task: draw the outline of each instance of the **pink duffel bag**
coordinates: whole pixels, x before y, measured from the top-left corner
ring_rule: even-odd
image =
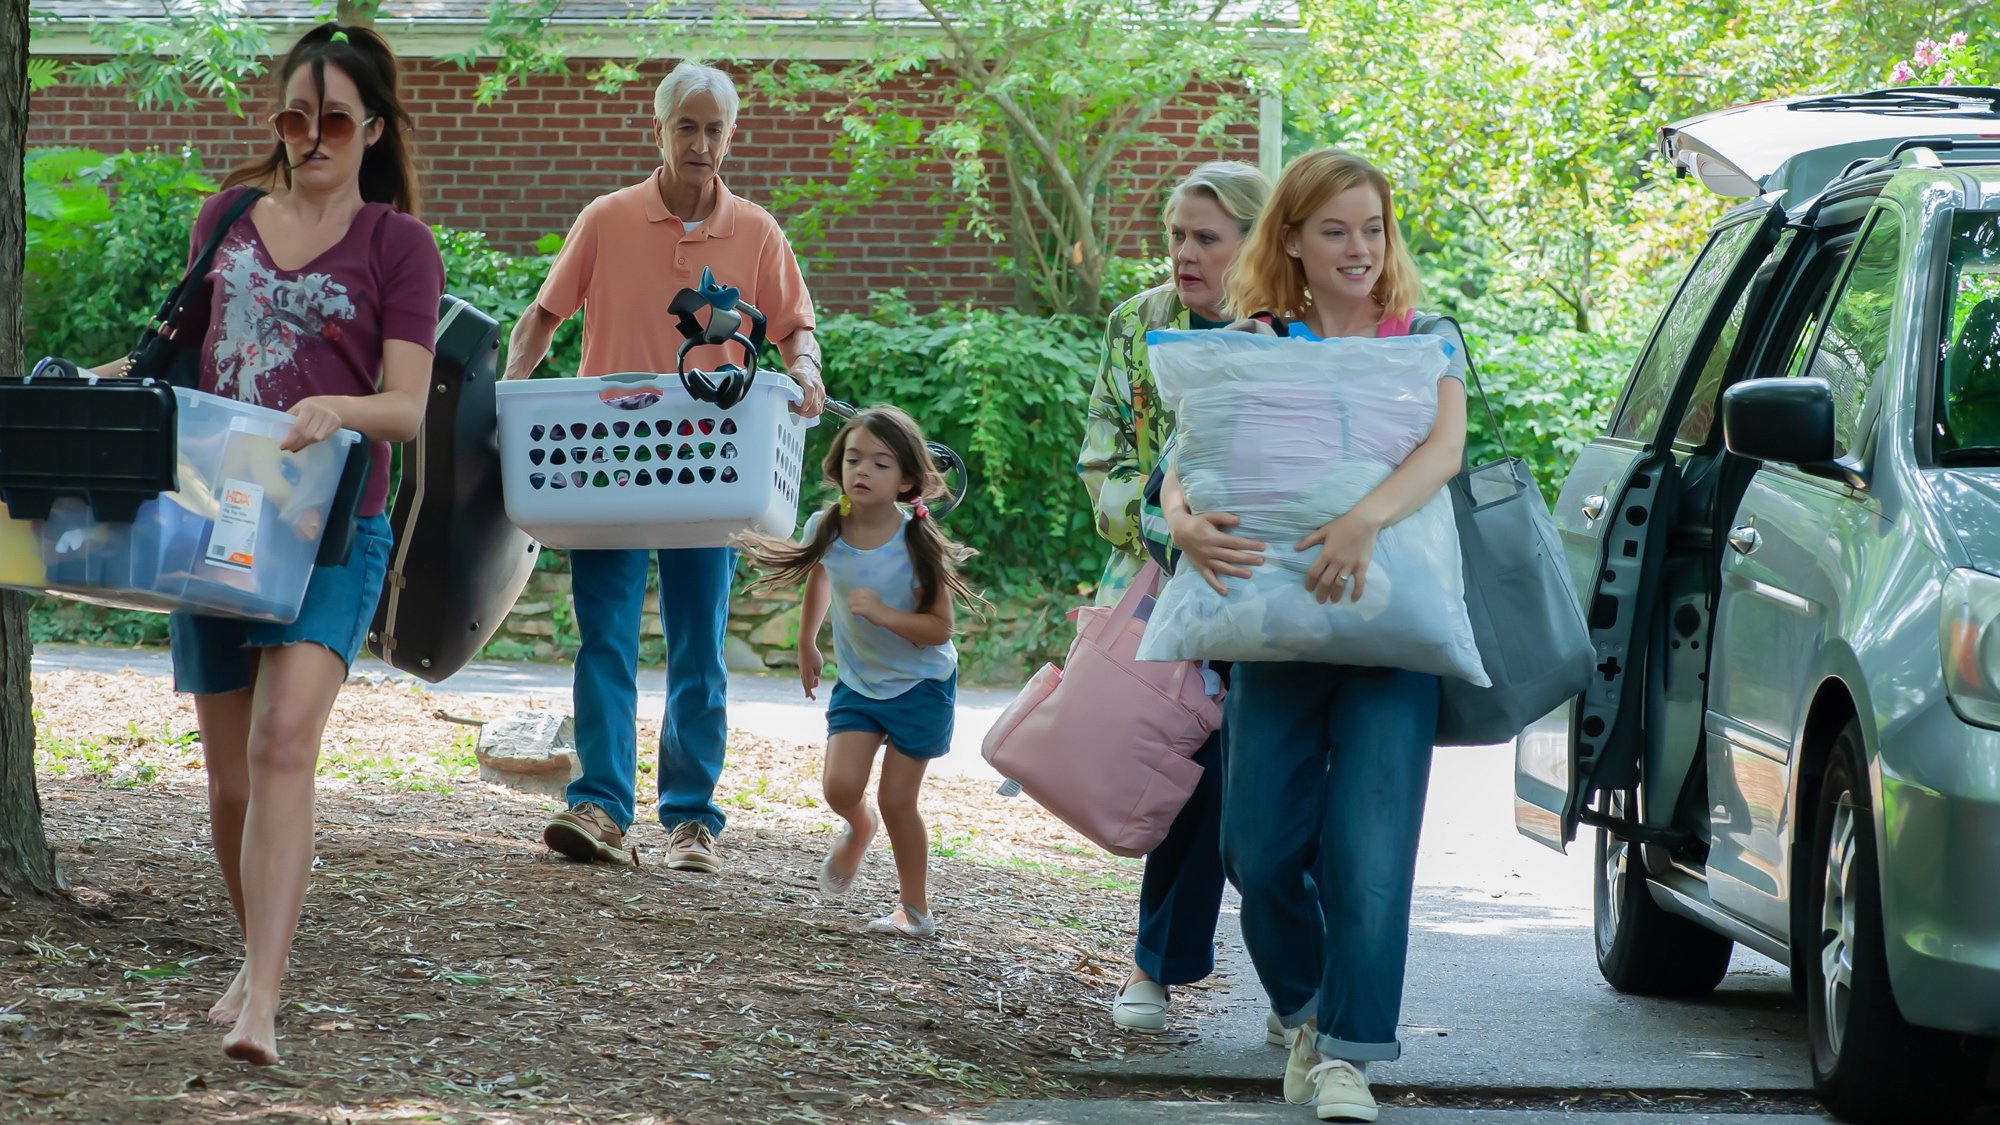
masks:
[[[1148,563],[1115,607],[1085,607],[1071,612],[1080,629],[1063,666],[1043,665],[993,725],[982,744],[985,759],[1038,803],[1106,850],[1124,856],[1144,856],[1159,844],[1202,777],[1202,768],[1191,759],[1221,722],[1221,696],[1207,696],[1199,663],[1193,661],[1141,662],[1135,656],[1159,577],[1158,567]]]

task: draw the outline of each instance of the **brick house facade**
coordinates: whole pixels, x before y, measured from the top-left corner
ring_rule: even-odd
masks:
[[[652,89],[669,64],[642,66],[642,79],[609,96],[593,90],[580,60],[569,73],[518,84],[492,105],[478,106],[473,95],[483,68],[463,69],[442,57],[472,42],[466,16],[485,11],[479,0],[419,0],[409,4],[386,3],[376,26],[403,56],[406,105],[414,117],[426,219],[444,227],[486,230],[500,248],[522,252],[544,235],[566,231],[577,212],[593,197],[642,178],[659,163],[650,135]],[[821,240],[799,246],[818,305],[831,312],[865,307],[870,293],[901,287],[919,308],[1012,301],[1013,287],[994,265],[1007,248],[949,228],[950,204],[935,198],[945,182],[942,166],[925,169],[877,203],[829,223]],[[262,86],[239,119],[215,101],[180,110],[140,109],[124,91],[65,84],[35,94],[30,103],[28,146],[85,146],[106,151],[191,144],[214,174],[267,148]],[[1162,242],[1151,216],[1176,178],[1197,163],[1224,155],[1274,165],[1275,130],[1252,121],[1231,127],[1221,145],[1197,136],[1215,101],[1197,89],[1168,108],[1151,129],[1157,140],[1130,153],[1113,179],[1118,205],[1135,218],[1125,254],[1158,254]],[[760,101],[745,82],[744,103],[723,175],[735,193],[770,206],[786,182],[839,177],[830,152],[837,130],[820,112],[786,113]],[[87,36],[60,29],[37,34],[36,54],[61,59],[88,58]],[[36,9],[77,16],[125,6],[157,12],[157,7],[103,0],[41,3]],[[288,43],[307,23],[294,18],[270,30],[274,48]],[[1005,192],[996,164],[993,191]],[[922,82],[909,93],[921,105]]]

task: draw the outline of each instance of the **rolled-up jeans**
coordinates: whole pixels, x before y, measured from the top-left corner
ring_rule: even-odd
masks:
[[[1280,1020],[1290,1028],[1317,1019],[1319,1049],[1328,1056],[1355,1062],[1391,1060],[1401,1055],[1397,1031],[1404,983],[1416,858],[1437,721],[1440,681],[1432,674],[1312,663],[1238,663],[1225,709],[1225,772],[1221,845],[1225,868],[1242,895],[1242,929],[1253,964]]]

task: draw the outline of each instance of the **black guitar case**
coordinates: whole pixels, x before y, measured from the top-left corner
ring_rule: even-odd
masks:
[[[369,649],[390,665],[433,683],[444,680],[473,659],[496,632],[522,592],[534,568],[540,545],[508,521],[504,511],[496,413],[498,322],[448,294],[442,298],[429,404],[422,432],[401,448],[402,474],[390,514],[395,543],[368,642]]]

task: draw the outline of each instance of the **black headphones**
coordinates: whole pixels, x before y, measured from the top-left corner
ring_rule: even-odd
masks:
[[[743,400],[755,382],[759,351],[766,342],[766,317],[753,305],[741,300],[739,289],[718,284],[705,266],[698,287],[682,289],[668,306],[685,340],[676,353],[677,372],[684,388],[694,398],[728,409]],[[744,347],[744,365],[730,364],[712,372],[686,369],[685,360],[689,351],[698,346],[727,344],[734,342]],[[705,307],[711,311],[705,326],[695,313]],[[747,336],[741,329],[746,315],[751,323]]]

